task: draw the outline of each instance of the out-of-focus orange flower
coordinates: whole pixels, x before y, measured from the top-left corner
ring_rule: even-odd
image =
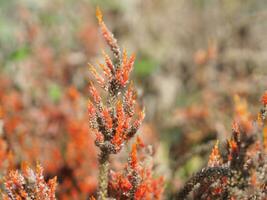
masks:
[[[209,158],[208,165],[209,166],[211,167],[220,166],[222,162],[218,146],[218,140],[213,148]]]
[[[267,105],[267,91],[265,91],[264,95],[262,97],[261,102],[265,105]]]
[[[72,86],[68,88],[68,92],[67,93],[69,98],[73,101],[77,101],[79,99],[80,95],[77,89],[73,86]]]
[[[4,115],[4,110],[2,106],[0,106],[0,120],[3,119]]]
[[[248,109],[248,105],[246,100],[241,98],[237,95],[234,96],[235,115],[235,121],[239,123],[241,127],[243,127],[246,131],[246,132],[250,133],[253,127],[252,126],[252,116]]]
[[[203,49],[201,49],[197,51],[194,56],[194,62],[199,65],[203,65],[206,64],[207,60],[207,52]]]

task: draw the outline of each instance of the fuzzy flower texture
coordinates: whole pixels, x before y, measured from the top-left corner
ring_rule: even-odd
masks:
[[[57,179],[56,177],[46,182],[43,175],[43,168],[39,165],[36,166],[36,170],[35,171],[30,168],[27,164],[23,164],[21,172],[17,171],[19,170],[14,171],[10,171],[4,179],[5,192],[3,193],[2,194],[2,199],[5,200],[21,200],[25,199],[46,200],[56,200],[55,194],[56,188],[57,182],[56,184]]]
[[[106,92],[106,96],[102,98],[93,83],[90,83],[89,89],[92,99],[88,104],[90,127],[96,136],[96,144],[100,149],[103,154],[115,154],[120,151],[124,143],[134,136],[144,118],[144,112],[136,103],[136,92],[132,83],[129,83],[129,75],[133,68],[135,57],[133,53],[129,58],[125,49],[122,54],[120,48],[118,45],[116,40],[113,35],[108,29],[103,21],[101,12],[98,8],[96,13],[103,37],[113,53],[113,61],[104,50],[103,53],[105,63],[98,63],[99,68],[103,70],[103,74],[98,73],[95,66],[89,63],[90,70],[98,83]]]
[[[103,50],[104,63],[97,63],[98,68],[91,64],[89,66],[91,73],[98,84],[104,91],[101,95],[98,89],[91,81],[90,83],[89,90],[91,97],[88,104],[89,119],[91,132],[95,134],[96,138],[95,143],[100,149],[99,160],[99,178],[98,199],[108,199],[108,187],[110,175],[109,164],[109,156],[112,154],[117,154],[130,139],[134,137],[144,118],[144,110],[137,103],[137,95],[132,82],[129,81],[130,74],[133,68],[135,58],[134,54],[128,56],[125,49],[121,51],[117,41],[104,23],[101,11],[97,9],[96,14],[104,40],[109,47],[112,53],[112,58]],[[137,187],[140,183],[140,181],[134,184],[133,182],[128,184],[128,198],[134,198]],[[102,72],[98,72],[100,68]],[[112,185],[114,189],[116,186]]]
[[[255,124],[253,129],[248,129],[241,123],[234,121],[232,128],[231,138],[224,142],[220,149],[217,141],[212,151],[209,158],[208,166],[194,175],[186,182],[184,186],[175,197],[175,199],[182,200],[191,197],[192,199],[219,200],[223,199],[238,200],[240,199],[245,200],[255,199],[256,200],[267,200],[267,158],[266,154],[267,150],[267,126],[266,115],[267,95],[266,91],[261,100],[263,107],[259,115],[259,124],[252,121],[248,122]],[[246,116],[251,114],[246,111],[241,114]]]

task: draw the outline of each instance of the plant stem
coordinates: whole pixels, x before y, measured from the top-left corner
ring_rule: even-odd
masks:
[[[99,187],[98,196],[98,200],[106,200],[108,195],[108,181],[109,163],[109,154],[102,152],[101,153],[99,159],[99,165],[100,163],[99,171],[100,169],[99,176]]]

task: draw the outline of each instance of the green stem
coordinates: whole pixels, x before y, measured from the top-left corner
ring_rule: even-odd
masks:
[[[98,200],[106,200],[108,196],[108,182],[109,164],[109,155],[102,152],[101,153],[99,159],[99,165],[100,163],[99,171],[100,169],[99,176],[99,187],[98,196]]]

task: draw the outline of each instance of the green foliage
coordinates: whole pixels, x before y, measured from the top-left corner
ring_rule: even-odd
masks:
[[[23,46],[25,47],[22,47],[18,49],[17,49],[13,52],[10,54],[10,56],[9,60],[14,61],[20,61],[28,57],[30,53],[30,48],[27,46]]]
[[[136,75],[141,77],[145,77],[149,75],[156,69],[157,65],[156,61],[150,58],[145,58],[137,60],[134,71]]]
[[[56,84],[51,84],[48,89],[48,93],[50,98],[53,102],[58,102],[60,99],[62,95],[62,92],[60,86]]]

